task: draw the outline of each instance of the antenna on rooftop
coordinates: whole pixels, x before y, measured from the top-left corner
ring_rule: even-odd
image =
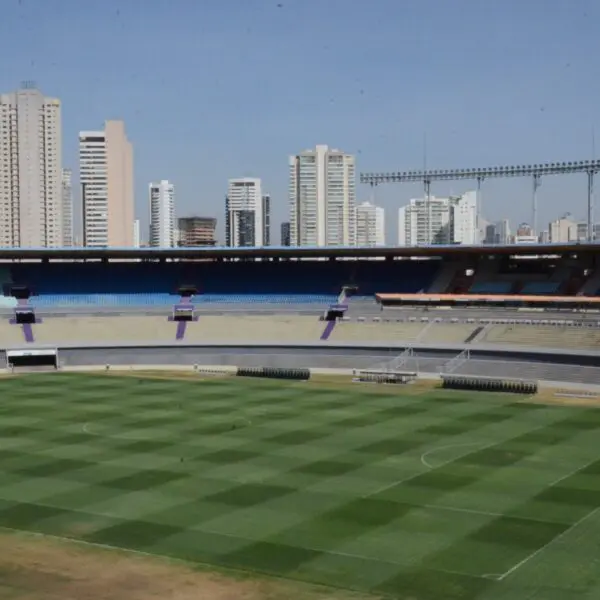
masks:
[[[21,83],[21,88],[23,89],[27,89],[31,90],[32,89],[37,89],[36,82],[33,80],[26,80]]]

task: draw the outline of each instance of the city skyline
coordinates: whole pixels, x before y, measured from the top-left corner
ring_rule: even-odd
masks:
[[[0,96],[1,139],[0,173],[5,183],[0,200],[3,218],[1,235],[5,245],[58,247],[74,245],[79,236],[74,234],[73,169],[61,167],[62,134],[60,100],[45,96],[30,82],[26,82],[19,90]],[[282,221],[280,243],[294,245],[323,246],[382,246],[386,237],[385,209],[368,201],[357,203],[355,156],[322,144],[289,157],[289,221]],[[122,121],[106,121],[103,130],[79,132],[80,209],[82,214],[83,244],[92,247],[138,246],[142,242],[133,194],[133,150]],[[547,229],[530,227],[522,223],[512,237],[508,218],[490,224],[482,210],[482,192],[480,188],[460,195],[441,198],[434,195],[411,200],[398,210],[398,245],[419,245],[435,243],[468,244],[514,242],[584,242],[587,225],[569,214],[549,222]],[[261,178],[230,178],[225,203],[225,246],[257,246],[274,245],[271,235],[271,196],[263,193]],[[172,247],[179,243],[174,202],[174,186],[166,179],[149,186],[149,246]],[[6,152],[6,147],[14,148],[16,152]]]
[[[60,98],[63,105],[63,166],[77,170],[77,133],[111,118],[123,120],[136,151],[135,185],[136,213],[142,220],[142,231],[147,232],[146,199],[148,182],[163,174],[177,185],[180,213],[219,215],[219,239],[225,239],[221,205],[226,181],[232,176],[260,176],[272,195],[274,224],[287,220],[287,155],[324,141],[356,156],[358,171],[421,169],[424,163],[437,168],[586,159],[592,156],[592,130],[600,131],[600,116],[595,99],[600,95],[600,82],[588,74],[598,72],[600,8],[595,2],[556,3],[550,12],[540,0],[523,3],[512,0],[490,7],[464,0],[460,11],[444,2],[419,3],[378,0],[371,2],[283,2],[282,7],[228,0],[216,4],[177,0],[177,11],[156,2],[142,17],[136,6],[113,0],[94,6],[64,0],[60,12],[38,0],[4,6],[0,55],[7,57],[0,73],[0,90],[14,90],[22,79],[34,79],[46,95]],[[507,217],[513,223],[529,220],[530,180],[484,182],[483,199],[487,219],[494,222]],[[585,181],[568,177],[545,180],[539,192],[540,225],[569,208],[579,220],[585,217]],[[372,200],[369,187],[357,185],[357,201],[371,200],[388,210],[388,240],[396,240],[394,212],[422,192],[419,186],[381,186]],[[159,29],[171,42],[147,65],[155,45],[145,32]],[[458,195],[472,188],[456,183],[432,187],[435,196]],[[303,73],[302,95],[286,84],[292,72]],[[317,44],[305,49],[305,39],[315,39]],[[76,198],[80,188],[76,177],[73,183]],[[259,78],[254,75],[257,63],[262,65]]]

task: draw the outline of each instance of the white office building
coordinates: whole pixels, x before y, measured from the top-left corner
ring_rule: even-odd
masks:
[[[362,247],[385,246],[385,213],[384,209],[369,202],[363,202],[356,207],[355,212],[356,245]]]
[[[413,246],[439,244],[461,244],[472,245],[479,242],[479,237],[477,223],[477,205],[475,192],[469,192],[461,196],[440,198],[431,195],[429,198],[411,199],[408,205],[399,209],[399,231],[398,242],[400,246]]]
[[[59,99],[46,97],[29,82],[16,92],[0,95],[0,247],[61,247],[63,243],[63,203],[61,170],[62,164],[61,108]]]
[[[131,144],[126,136],[123,121],[106,121],[104,130],[79,132],[79,143],[80,179],[82,201],[84,247],[133,247],[134,198],[133,179],[133,152]]]
[[[577,242],[579,239],[578,223],[572,219],[571,215],[567,214],[561,218],[554,221],[550,222],[548,232],[549,243],[562,243]]]
[[[149,185],[150,227],[149,243],[151,247],[170,248],[176,246],[175,231],[175,194],[174,185],[167,180],[163,180]]]
[[[263,193],[261,178],[238,178],[229,180],[225,211],[226,247],[262,247],[270,244],[270,196]]]
[[[356,241],[355,222],[355,157],[338,150],[332,149],[325,145],[319,145],[313,150],[307,150],[295,156],[290,157],[289,163],[290,175],[289,194],[290,212],[290,242],[292,246],[347,246],[354,245]]]
[[[73,219],[73,202],[72,179],[72,169],[63,168],[61,172],[62,215],[63,221],[63,247],[72,247],[74,244]]]

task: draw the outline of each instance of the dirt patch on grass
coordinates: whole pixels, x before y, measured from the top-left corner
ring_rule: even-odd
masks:
[[[0,597],[15,600],[293,600],[367,600],[365,595],[276,580],[243,577],[197,570],[185,564],[172,563],[167,560],[86,546],[77,543],[21,534],[1,534],[0,539]]]

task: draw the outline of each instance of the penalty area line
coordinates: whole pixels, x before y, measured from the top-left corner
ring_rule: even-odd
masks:
[[[539,555],[553,544],[558,542],[589,519],[596,515],[600,510],[600,505],[584,516],[560,534],[527,556],[504,573],[497,577],[497,581],[502,581],[520,568]]]

